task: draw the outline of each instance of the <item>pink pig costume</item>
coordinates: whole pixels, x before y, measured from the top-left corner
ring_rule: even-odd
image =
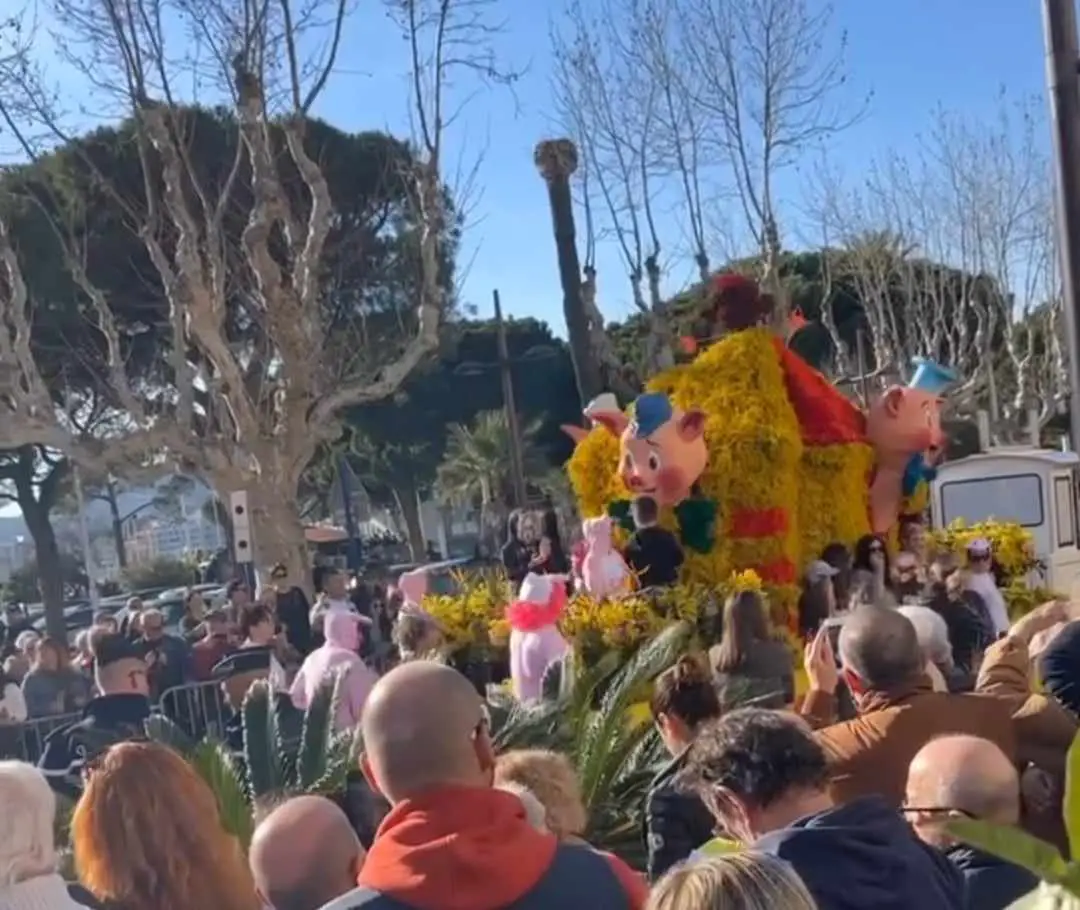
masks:
[[[608,516],[585,519],[583,523],[583,532],[588,548],[582,561],[581,574],[584,587],[594,598],[601,599],[627,593],[632,585],[630,572],[622,556],[613,548],[612,541],[613,522]]]
[[[355,653],[361,640],[359,615],[343,611],[326,613],[324,624],[325,643],[306,658],[293,683],[290,692],[293,703],[298,709],[305,710],[322,685],[330,684],[338,673],[344,674],[338,712],[334,728],[339,731],[351,729],[359,722],[364,704],[379,676]]]
[[[567,596],[564,577],[554,575],[539,575],[530,573],[522,583],[517,600],[508,606],[506,615],[511,628],[509,643],[511,680],[515,697],[522,702],[538,701],[542,696],[544,675],[552,665],[564,659],[570,653],[570,647],[557,628],[557,621],[566,604]]]

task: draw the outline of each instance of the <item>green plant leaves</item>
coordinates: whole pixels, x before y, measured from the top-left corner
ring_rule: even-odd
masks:
[[[248,788],[243,775],[231,753],[224,744],[208,740],[204,740],[193,747],[187,758],[197,772],[213,791],[218,804],[222,825],[230,833],[236,837],[246,852],[250,843],[254,827]]]
[[[1045,881],[1056,883],[1064,883],[1074,871],[1053,845],[1034,837],[1020,829],[971,819],[956,819],[947,824],[946,829],[953,836],[972,846],[1027,869]]]
[[[1066,777],[1063,807],[1063,815],[1069,843],[1070,857],[1074,862],[1080,860],[1080,734],[1073,741],[1067,753],[1066,766]]]

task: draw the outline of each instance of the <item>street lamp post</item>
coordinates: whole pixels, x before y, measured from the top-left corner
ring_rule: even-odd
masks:
[[[1078,45],[1075,0],[1043,0],[1043,11],[1047,75],[1053,133],[1056,186],[1056,211],[1064,313],[1067,336],[1070,388],[1070,426],[1073,450],[1080,450],[1080,314],[1077,309],[1080,299],[1080,130],[1080,51]]]

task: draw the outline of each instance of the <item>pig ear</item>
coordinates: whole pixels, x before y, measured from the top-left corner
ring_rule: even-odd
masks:
[[[574,425],[565,424],[560,426],[560,429],[573,440],[575,446],[581,443],[587,437],[588,432],[585,428]]]
[[[595,411],[588,415],[591,420],[603,427],[614,436],[620,437],[626,428],[629,422],[625,414],[620,411],[608,411]]]
[[[693,441],[702,435],[704,431],[705,419],[705,413],[699,410],[690,410],[683,415],[679,420],[678,425],[678,430],[679,434],[684,440]]]
[[[883,407],[887,415],[894,418],[898,416],[906,393],[904,388],[900,386],[891,386],[884,394],[882,398]]]

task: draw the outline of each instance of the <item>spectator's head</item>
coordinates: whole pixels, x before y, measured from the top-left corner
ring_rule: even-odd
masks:
[[[210,608],[204,615],[203,619],[206,629],[207,638],[223,638],[228,636],[229,628],[227,613],[222,608]]]
[[[18,635],[15,640],[15,648],[17,652],[24,656],[31,662],[35,659],[37,650],[41,637],[38,632],[31,630],[25,630]]]
[[[884,573],[885,579],[889,580],[889,562],[887,549],[884,541],[880,536],[871,534],[862,536],[856,543],[852,563],[854,569],[872,572]]]
[[[1075,715],[1080,713],[1080,621],[1073,621],[1064,625],[1046,646],[1037,660],[1039,676],[1046,692],[1059,703]]]
[[[920,576],[920,568],[918,558],[913,552],[905,550],[897,554],[893,567],[893,578],[898,597],[917,596],[922,592],[922,582]]]
[[[189,589],[185,595],[184,604],[184,610],[185,614],[200,621],[203,617],[206,609],[205,601],[200,591],[193,589]]]
[[[925,552],[926,542],[926,534],[924,524],[916,517],[905,517],[900,520],[899,525],[898,536],[901,549],[915,555],[917,560],[922,559]]]
[[[278,562],[270,569],[269,577],[272,584],[276,586],[285,586],[287,582],[289,574],[287,566],[283,563]]]
[[[71,838],[80,882],[103,904],[120,908],[171,907],[212,907],[224,910],[259,910],[260,904],[239,844],[221,827],[215,795],[189,763],[168,748],[151,742],[126,742],[107,749],[87,776],[84,792],[71,818]]]
[[[748,708],[730,712],[701,730],[689,750],[687,770],[703,801],[729,836],[748,844],[768,832],[785,827],[797,819],[829,808],[832,804],[827,792],[829,775],[826,753],[803,720],[787,712]]]
[[[26,617],[21,604],[14,602],[10,602],[4,605],[4,621],[9,625],[20,622]]]
[[[710,669],[699,656],[688,654],[680,657],[676,663],[656,678],[650,703],[652,718],[666,747],[672,755],[680,754],[694,738],[698,729],[704,724],[720,716],[721,706]]]
[[[143,601],[139,596],[131,596],[126,602],[126,609],[129,616],[141,612],[144,606]]]
[[[638,496],[631,502],[631,512],[634,523],[637,528],[645,528],[655,526],[659,519],[659,506],[654,498],[646,496]]]
[[[953,843],[944,830],[944,824],[953,818],[973,818],[1012,827],[1019,823],[1021,803],[1019,775],[1012,762],[996,744],[973,736],[951,735],[932,740],[916,754],[909,768],[905,799],[905,814],[922,840],[940,849]]]
[[[941,615],[929,607],[908,605],[897,608],[897,612],[906,617],[915,630],[917,640],[926,663],[934,665],[944,673],[950,672],[953,668],[954,662],[947,624]]]
[[[95,678],[99,691],[104,695],[137,694],[149,697],[149,684],[146,664],[141,650],[123,635],[103,633],[91,636],[91,648],[94,660]]]
[[[825,620],[835,613],[837,605],[835,579],[840,571],[823,560],[815,560],[807,570],[804,587],[800,595],[798,608],[800,633],[806,638],[813,636]]]
[[[47,637],[39,642],[35,655],[34,668],[50,672],[56,672],[69,667],[69,658],[67,648],[55,639]]]
[[[429,661],[413,661],[395,668],[380,679],[370,693],[363,712],[362,727],[364,748],[363,771],[369,783],[393,804],[427,790],[448,785],[491,787],[495,762],[487,707],[470,682],[454,669]]]
[[[19,655],[11,655],[3,661],[3,672],[0,677],[6,685],[9,681],[17,685],[22,682],[29,669],[29,664],[23,656]]]
[[[547,826],[547,820],[545,807],[535,795],[526,788],[511,781],[496,781],[495,788],[514,795],[521,802],[525,812],[526,818],[533,829],[542,833],[551,833]]]
[[[345,572],[336,568],[332,568],[327,570],[323,577],[323,586],[326,593],[331,600],[343,600],[347,599],[348,593],[347,585],[349,580]]]
[[[144,638],[148,641],[154,642],[159,641],[164,637],[165,632],[164,628],[165,620],[164,614],[159,610],[155,608],[146,608],[141,615],[141,631]]]
[[[993,572],[993,557],[991,544],[988,540],[981,538],[970,541],[966,549],[968,570],[974,574],[984,574]]]
[[[394,641],[403,660],[410,660],[437,651],[442,642],[442,635],[437,625],[428,617],[419,613],[401,612],[398,616],[393,633]]]
[[[258,893],[266,906],[279,910],[317,910],[354,888],[365,853],[345,813],[334,803],[322,796],[293,797],[279,805],[260,821],[254,833],[249,854],[249,863]]]
[[[0,894],[25,881],[56,872],[58,863],[54,840],[54,825],[56,812],[55,797],[48,783],[40,771],[28,764],[18,761],[0,761],[0,803],[3,807],[0,817]]]
[[[93,622],[93,628],[98,629],[103,629],[109,632],[116,633],[119,629],[118,624],[115,618],[111,613],[100,611],[94,615]]]
[[[723,629],[721,642],[715,649],[714,667],[719,673],[732,673],[748,658],[756,643],[769,640],[769,624],[762,595],[758,591],[744,590],[731,595],[725,602],[723,610]]]
[[[240,579],[234,579],[227,584],[226,592],[227,598],[230,604],[236,608],[240,608],[251,602],[251,597],[250,590],[246,582]]]
[[[270,674],[272,655],[271,649],[267,647],[245,647],[234,651],[217,662],[212,669],[212,677],[221,682],[226,702],[233,711],[239,711],[250,686],[260,680],[267,679]]]
[[[74,647],[77,657],[80,661],[92,659],[90,647],[91,637],[91,632],[88,628],[78,631],[74,639]]]
[[[500,787],[507,784],[516,785],[531,793],[540,803],[543,808],[546,828],[560,839],[579,838],[583,836],[587,823],[587,816],[576,771],[566,755],[543,749],[511,750],[498,757],[495,767],[495,786]]]
[[[742,851],[731,855],[712,857],[678,866],[665,875],[652,889],[645,910],[770,910],[817,910],[817,905],[796,872],[788,863],[771,855]]]
[[[856,698],[869,692],[899,693],[909,690],[921,681],[925,670],[925,661],[914,626],[905,616],[895,610],[866,606],[855,610],[846,618],[839,636],[839,655],[845,681]]]
[[[239,619],[239,626],[241,637],[259,645],[268,645],[274,636],[276,623],[274,615],[271,609],[262,603],[255,603],[244,606],[240,612]]]

